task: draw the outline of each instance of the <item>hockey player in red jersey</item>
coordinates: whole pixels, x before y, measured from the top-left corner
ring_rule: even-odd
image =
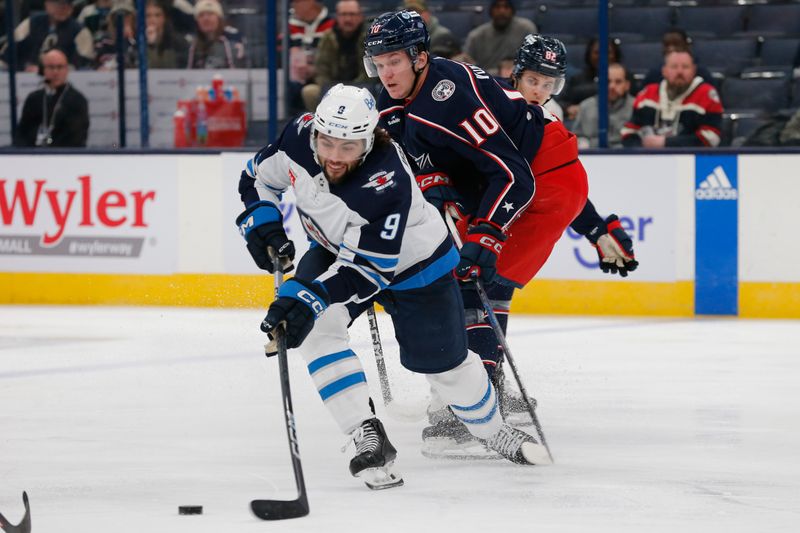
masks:
[[[578,158],[576,138],[540,106],[529,105],[522,94],[486,74],[478,67],[431,56],[428,52],[429,37],[424,23],[415,12],[403,11],[381,15],[372,23],[365,40],[365,66],[369,75],[378,76],[385,89],[379,97],[382,123],[394,137],[402,143],[419,167],[417,179],[427,199],[444,210],[457,205],[463,214],[459,224],[465,243],[454,275],[465,282],[475,276],[483,281],[504,328],[514,289],[523,287],[540,270],[562,233],[587,205],[587,176]],[[464,284],[463,291],[470,348],[480,354],[490,377],[502,356],[472,284]],[[443,437],[459,442],[468,437],[455,417],[445,417],[422,433],[426,443]]]
[[[510,80],[511,86],[519,91],[529,104],[544,105],[553,95],[557,95],[563,90],[566,71],[566,49],[562,42],[555,38],[530,33],[525,38],[516,56]],[[638,265],[633,252],[632,241],[622,227],[617,216],[612,214],[604,220],[600,217],[591,201],[587,199],[586,206],[571,224],[572,229],[587,238],[597,250],[600,268],[607,273],[618,274],[625,278],[628,273],[636,269]]]

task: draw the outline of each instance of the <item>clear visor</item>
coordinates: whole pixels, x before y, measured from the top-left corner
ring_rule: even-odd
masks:
[[[565,79],[563,78],[555,78],[553,88],[552,95],[559,95],[563,89],[565,85]]]
[[[380,56],[364,56],[363,61],[367,75],[372,78],[383,76],[395,75],[413,69],[413,64],[407,51],[403,50],[379,55]]]
[[[552,96],[558,95],[564,87],[565,83],[564,78],[556,78],[531,70],[525,70],[517,79],[516,88],[520,91],[527,101],[531,102],[535,101],[540,104]]]

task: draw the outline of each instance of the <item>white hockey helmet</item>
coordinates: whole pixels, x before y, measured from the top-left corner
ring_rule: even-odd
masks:
[[[369,90],[339,83],[331,88],[323,97],[316,109],[314,116],[314,131],[333,137],[341,139],[364,139],[366,143],[362,159],[368,155],[374,145],[374,133],[379,120],[379,114],[375,99]],[[312,135],[312,147],[316,158],[316,135]]]

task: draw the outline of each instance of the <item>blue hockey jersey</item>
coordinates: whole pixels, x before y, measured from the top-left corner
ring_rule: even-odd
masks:
[[[478,217],[487,219],[506,229],[531,204],[535,191],[535,181],[530,165],[541,143],[546,119],[540,106],[529,105],[518,91],[506,87],[477,67],[434,56],[420,90],[413,99],[404,101],[391,99],[386,91],[382,91],[378,99],[382,125],[413,157],[421,173],[444,172],[450,176],[456,187],[468,202],[467,209]]]
[[[315,159],[310,144],[313,121],[312,114],[305,114],[289,123],[275,142],[259,151],[247,164],[240,178],[239,191],[245,207],[259,201],[269,201],[277,205],[282,194],[291,186],[294,190],[299,218],[313,245],[320,245],[337,255],[336,262],[316,280],[324,285],[333,303],[362,302],[384,289],[403,290],[424,287],[451,270],[458,263],[458,255],[441,218],[433,206],[425,201],[403,152],[396,143],[375,147],[361,164],[341,183],[330,185]]]

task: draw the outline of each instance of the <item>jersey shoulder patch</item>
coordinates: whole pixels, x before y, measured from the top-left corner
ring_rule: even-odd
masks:
[[[454,82],[448,79],[441,79],[436,85],[433,89],[431,95],[433,99],[438,102],[442,102],[447,100],[454,94],[456,90],[456,86]]]
[[[397,183],[394,178],[395,174],[394,170],[389,171],[381,170],[374,173],[368,177],[366,182],[360,187],[364,189],[374,189],[376,193],[382,193],[388,190],[396,187]]]

